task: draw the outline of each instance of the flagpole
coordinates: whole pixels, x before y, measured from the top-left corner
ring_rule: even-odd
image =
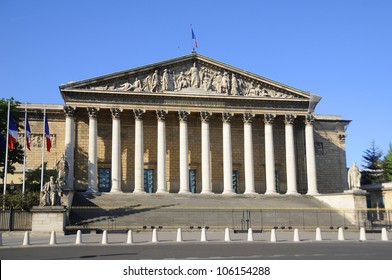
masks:
[[[8,168],[8,153],[9,135],[9,131],[10,113],[10,101],[8,101],[7,121],[7,128],[6,141],[6,145],[5,150],[6,148],[5,159],[4,173],[3,180],[4,185],[3,188],[3,195],[7,194],[6,193],[7,176]],[[3,206],[4,208],[4,205]]]
[[[22,192],[24,195],[25,191],[25,180],[26,162],[26,157],[27,149],[26,151],[27,143],[27,103],[25,103],[25,126],[24,133],[25,137],[24,150],[24,154],[23,171],[23,179]]]
[[[45,130],[46,112],[46,107],[44,107],[44,111],[43,128],[42,145],[42,153],[41,170],[41,183],[40,188],[41,192],[43,188],[44,170],[44,158],[45,142],[46,137],[45,136]]]

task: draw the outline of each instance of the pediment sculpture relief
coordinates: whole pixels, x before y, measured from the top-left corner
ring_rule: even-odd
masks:
[[[234,73],[224,69],[220,69],[201,63],[194,62],[181,65],[175,65],[171,68],[167,67],[153,70],[152,73],[143,73],[132,75],[124,79],[115,80],[111,84],[88,86],[87,89],[110,91],[133,92],[147,92],[162,93],[169,92],[173,93],[180,92],[215,94],[219,94],[233,96],[255,96],[275,98],[304,98],[301,96],[295,95],[284,90],[279,91],[260,81],[246,77],[238,73]]]

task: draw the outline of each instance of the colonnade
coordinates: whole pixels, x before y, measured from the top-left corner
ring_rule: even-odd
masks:
[[[293,195],[298,195],[296,172],[296,163],[294,129],[294,121],[296,116],[289,114],[284,117],[285,127],[285,141],[287,190],[286,194]],[[111,112],[112,118],[112,148],[111,171],[111,192],[121,192],[121,109],[113,108]],[[213,113],[207,112],[200,112],[201,126],[201,157],[202,185],[201,194],[212,194],[211,176],[210,133],[210,120]],[[146,110],[134,109],[133,113],[135,120],[134,193],[144,193],[144,158],[143,135],[143,118]],[[273,126],[276,115],[270,114],[264,114],[265,147],[266,195],[272,195],[277,194],[275,183],[275,160]],[[166,182],[166,117],[169,111],[157,110],[157,193],[168,193]],[[244,137],[245,194],[256,194],[255,188],[252,124],[255,115],[251,113],[243,113]],[[234,113],[222,113],[223,149],[223,194],[234,194],[232,176],[232,152],[231,123]],[[87,108],[89,119],[88,177],[88,192],[98,192],[97,155],[97,120],[98,108]],[[188,119],[191,112],[185,111],[178,111],[180,143],[180,183],[179,194],[189,193],[188,132]],[[313,123],[314,119],[312,115],[306,115],[305,120],[306,163],[308,190],[307,195],[318,195],[313,130]],[[65,156],[70,168],[68,184],[73,189],[74,163],[74,156],[75,140],[74,109],[65,106],[66,119],[65,126]]]

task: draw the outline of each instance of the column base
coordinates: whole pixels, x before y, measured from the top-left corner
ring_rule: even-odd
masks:
[[[320,195],[320,193],[318,192],[309,192],[307,193],[306,194],[306,195],[315,196]]]
[[[131,193],[136,194],[143,194],[147,193],[143,190],[142,190],[136,189],[138,190],[135,190]]]
[[[181,189],[178,193],[178,194],[185,195],[192,194],[190,191],[182,190]]]
[[[124,193],[120,190],[116,189],[110,189],[112,190],[108,193]]]
[[[253,195],[257,194],[256,191],[250,190],[252,191],[246,191],[242,194],[247,195]]]
[[[268,195],[277,195],[275,196],[280,195],[279,193],[275,192],[274,192],[269,191],[263,194]]]
[[[157,190],[156,194],[169,194],[169,192],[165,190]]]
[[[301,194],[297,192],[286,192],[285,195],[300,196]]]
[[[212,195],[216,194],[214,193],[210,190],[206,190],[208,191],[203,191],[199,194],[204,195]]]
[[[222,195],[229,196],[229,195],[233,196],[237,195],[235,192],[231,191],[224,191],[222,194]]]

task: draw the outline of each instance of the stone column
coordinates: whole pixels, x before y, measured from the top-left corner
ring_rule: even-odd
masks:
[[[69,171],[67,181],[68,188],[72,190],[74,189],[74,159],[75,137],[75,129],[74,118],[75,108],[74,108],[70,106],[64,106],[64,110],[66,118],[65,119],[65,151],[64,153],[65,159],[68,163],[69,167]]]
[[[285,115],[285,130],[286,164],[287,187],[286,194],[293,195],[298,195],[297,187],[296,170],[295,150],[294,135],[294,130],[293,126],[296,116],[292,115]]]
[[[188,151],[188,123],[187,125],[188,118],[190,113],[185,111],[178,111],[180,126],[180,188],[179,193],[181,194],[185,194],[190,193],[189,188],[189,174]]]
[[[224,183],[223,194],[234,194],[233,187],[233,182],[232,153],[231,130],[231,121],[233,117],[233,113],[222,113],[223,129],[223,167]]]
[[[305,118],[305,137],[306,153],[307,175],[308,186],[308,190],[307,194],[310,195],[318,195],[319,193],[317,187],[316,161],[315,158],[314,141],[313,128],[314,116],[312,115],[307,115]]]
[[[134,193],[145,193],[144,186],[144,159],[143,126],[143,119],[145,110],[138,109],[134,109],[135,127],[135,151],[134,176],[135,184],[134,189]]]
[[[88,160],[88,187],[87,192],[93,193],[98,192],[98,177],[97,154],[97,118],[98,110],[97,108],[89,107],[87,110],[89,117],[89,137]]]
[[[157,193],[167,193],[166,178],[166,130],[165,119],[168,112],[164,110],[158,110],[156,111],[158,123],[157,140]]]
[[[276,190],[275,181],[275,165],[274,154],[273,131],[273,121],[276,115],[268,114],[264,114],[265,132],[265,157],[266,179],[266,195],[273,194],[277,194]]]
[[[121,192],[121,124],[120,120],[122,109],[113,108],[111,109],[112,119],[112,150],[111,183],[111,192]]]
[[[211,182],[211,176],[210,169],[211,171],[210,160],[210,138],[209,123],[211,115],[211,113],[207,112],[202,112],[200,113],[201,119],[201,134],[202,156],[202,189],[201,194],[210,194],[212,193]]]
[[[254,114],[250,113],[243,113],[244,131],[244,158],[245,180],[245,194],[253,194],[257,192],[255,192],[254,177],[254,171],[253,148],[252,125],[253,117],[254,119]]]

